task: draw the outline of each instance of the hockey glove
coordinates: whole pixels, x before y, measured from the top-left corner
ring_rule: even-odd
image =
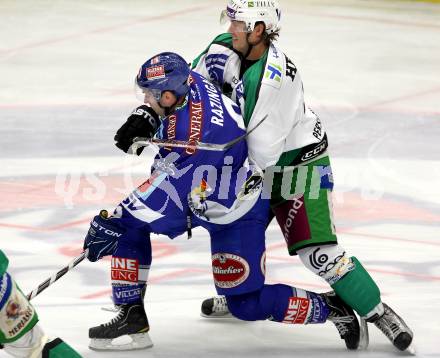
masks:
[[[92,262],[94,262],[105,256],[113,254],[117,246],[117,240],[126,232],[123,228],[110,219],[107,218],[107,213],[104,209],[99,215],[94,217],[92,221],[84,242],[84,250],[88,248],[89,250],[87,258]]]
[[[133,139],[136,137],[143,137],[152,138],[161,123],[159,117],[152,108],[146,105],[141,105],[134,110],[127,120],[117,132],[114,138],[116,142],[115,145],[126,153],[127,153],[130,147],[133,143]],[[144,147],[137,148],[136,154],[140,155]]]

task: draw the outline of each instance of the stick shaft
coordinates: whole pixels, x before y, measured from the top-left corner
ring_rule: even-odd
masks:
[[[169,140],[165,140],[154,138],[144,138],[138,137],[134,138],[134,141],[132,151],[134,153],[136,152],[137,148],[154,144],[160,147],[168,147],[183,148],[204,150],[211,151],[224,151],[230,148],[237,143],[246,138],[256,129],[258,128],[263,121],[265,121],[268,115],[266,115],[251,129],[245,134],[236,138],[229,142],[222,144],[208,143],[193,141]]]
[[[37,287],[33,290],[27,295],[28,300],[32,300],[34,298],[51,285],[71,270],[86,258],[88,253],[88,249],[87,249],[78,256],[79,257],[74,258],[69,264],[61,269],[52,276],[43,282]]]

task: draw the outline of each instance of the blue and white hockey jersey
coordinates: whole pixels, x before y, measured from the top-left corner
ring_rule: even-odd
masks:
[[[252,173],[247,162],[247,142],[243,139],[227,150],[215,152],[197,149],[162,147],[155,160],[150,178],[133,192],[116,210],[114,216],[126,219],[131,227],[147,226],[150,231],[174,237],[186,232],[188,216],[192,218],[194,227],[205,223],[225,225],[235,221],[250,211],[258,199],[262,184],[260,179],[252,180],[252,186],[248,180]],[[246,133],[240,108],[218,90],[206,78],[192,71],[189,78],[190,90],[183,104],[171,115],[166,117],[156,135],[159,139],[222,144],[229,142]]]

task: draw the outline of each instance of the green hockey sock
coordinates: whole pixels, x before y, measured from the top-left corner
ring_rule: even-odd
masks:
[[[44,347],[42,354],[42,358],[81,358],[81,355],[76,352],[75,350],[62,340],[59,337],[47,343]]]
[[[355,265],[355,269],[351,271],[344,276],[332,286],[337,295],[342,298],[343,301],[353,309],[361,316],[365,316],[375,308],[381,301],[379,288],[371,277],[358,260],[354,257],[351,257],[352,261]]]

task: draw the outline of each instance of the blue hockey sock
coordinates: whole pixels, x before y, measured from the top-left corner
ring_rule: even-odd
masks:
[[[151,243],[149,234],[139,230],[129,230],[124,237],[124,238],[118,241],[117,248],[112,258],[111,269],[111,276],[113,300],[114,304],[126,304],[139,303],[143,301],[142,292],[146,284],[152,259]]]
[[[145,286],[145,284],[124,285],[116,284],[112,284],[112,295],[114,304],[120,305],[121,304],[129,304],[142,302],[143,299],[142,294],[142,290]]]
[[[326,321],[329,313],[329,309],[322,298],[318,294],[300,289],[281,284],[274,285],[264,285],[261,290],[239,295],[234,295],[226,296],[229,309],[234,316],[240,319],[248,321],[263,320],[268,319],[274,321],[292,324],[322,323]]]

